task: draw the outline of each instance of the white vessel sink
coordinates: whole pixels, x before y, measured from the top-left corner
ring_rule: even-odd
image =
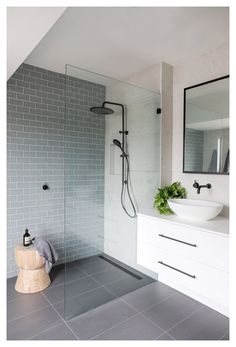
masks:
[[[212,201],[201,200],[187,199],[167,199],[169,206],[174,213],[180,217],[186,219],[198,221],[206,221],[214,218],[222,211],[223,205],[220,203]]]

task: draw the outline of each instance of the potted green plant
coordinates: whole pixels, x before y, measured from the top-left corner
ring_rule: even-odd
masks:
[[[155,196],[154,201],[154,208],[156,208],[160,213],[161,214],[168,215],[173,213],[168,204],[167,200],[173,198],[186,198],[187,193],[185,188],[181,186],[180,182],[175,182],[170,185],[166,186],[162,188],[158,188],[158,192]]]

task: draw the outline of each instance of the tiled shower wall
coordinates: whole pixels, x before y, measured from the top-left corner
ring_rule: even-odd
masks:
[[[17,270],[14,259],[14,246],[22,241],[22,236],[27,226],[32,236],[43,236],[52,241],[59,253],[61,263],[65,260],[64,223],[64,177],[65,179],[66,239],[68,247],[67,259],[72,260],[85,256],[95,254],[100,247],[103,234],[103,219],[99,217],[99,223],[94,222],[91,216],[102,216],[104,200],[104,140],[105,136],[104,119],[92,115],[89,111],[89,106],[101,104],[105,97],[105,87],[100,85],[73,78],[68,78],[67,89],[67,112],[65,121],[65,75],[24,64],[23,63],[8,81],[7,129],[8,173],[8,213],[7,217],[8,267],[8,278],[16,275]],[[44,191],[41,186],[47,182],[49,190]],[[64,154],[65,162],[66,176],[64,176]],[[89,240],[96,240],[90,245]],[[72,204],[73,209],[69,211]]]

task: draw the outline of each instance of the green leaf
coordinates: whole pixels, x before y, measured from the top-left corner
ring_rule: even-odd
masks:
[[[167,200],[173,198],[186,198],[187,193],[185,188],[181,186],[180,182],[175,182],[170,185],[162,188],[158,188],[158,193],[155,195],[154,200],[154,206],[160,213],[161,214],[168,215],[173,213],[171,209],[169,207]]]

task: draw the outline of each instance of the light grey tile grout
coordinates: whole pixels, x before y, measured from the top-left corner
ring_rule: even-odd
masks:
[[[199,310],[201,309],[201,307],[196,310],[195,310],[189,315],[179,322],[170,328],[170,329],[166,330],[163,329],[149,318],[144,315],[141,311],[134,315],[133,315],[126,319],[118,323],[112,327],[109,328],[91,338],[92,340],[97,337],[110,330],[117,326],[118,326],[123,323],[134,317],[139,315],[142,316],[148,320],[154,325],[159,328],[159,329],[163,331],[163,333],[161,335],[157,336],[157,338],[161,336],[162,335],[167,334],[171,336],[175,341],[175,339],[168,331],[183,321]],[[166,299],[165,299],[158,303],[160,303],[169,299],[168,298],[172,297],[171,296]],[[152,306],[156,305],[155,303],[154,305],[150,305]]]
[[[53,328],[62,324],[64,323],[60,321],[58,321],[55,325],[48,327],[50,328],[45,329],[38,333],[33,335],[33,336],[30,337],[25,340],[30,340],[34,338],[35,337],[36,337],[41,334],[48,331]]]
[[[32,313],[34,313],[42,310],[48,307],[49,307],[48,303],[47,305],[41,307],[41,308],[33,310],[25,314],[21,315],[17,317],[7,321],[7,324],[12,322],[18,319],[21,319],[31,314]]]
[[[163,331],[163,335],[166,331],[157,324],[150,319],[150,318],[145,316],[141,311],[140,314],[140,315],[144,317],[146,319],[150,321],[150,323],[151,323],[161,330]]]
[[[138,310],[128,303],[123,299],[122,300],[122,296],[116,296],[118,295],[114,293],[108,288],[104,285],[101,285],[101,283],[97,281],[97,280],[93,278],[93,274],[88,274],[88,278],[89,277],[99,284],[100,284],[100,288],[102,287],[116,297],[111,301],[118,299],[116,300],[121,300],[123,302],[135,311],[138,313],[136,314],[143,312]],[[160,303],[166,300],[172,296],[177,295],[174,293],[175,294],[171,295],[164,299],[158,302],[159,303]],[[145,308],[145,311],[148,307],[149,308],[157,304],[158,303],[155,303]],[[146,286],[139,288],[138,287],[135,291],[145,287]],[[158,325],[154,323],[156,326],[162,330]],[[76,319],[78,316],[74,317],[71,319]],[[142,315],[146,318],[149,318],[144,315]],[[95,309],[99,307],[100,306],[93,308]],[[62,299],[60,302],[63,301]],[[116,280],[115,282],[117,282]],[[113,283],[112,281],[111,283]],[[151,282],[150,284],[152,284]],[[131,291],[130,293],[132,293]],[[84,313],[86,313],[85,311]]]
[[[21,296],[23,297],[19,297],[9,300],[7,300],[7,304],[15,301],[22,300],[23,298],[23,300],[27,297],[25,296]],[[41,295],[41,290],[40,292],[36,292],[35,294]],[[24,295],[28,295],[30,294],[26,294]]]
[[[170,295],[167,297],[148,306],[146,307],[144,307],[146,308],[142,310],[138,310],[138,312],[142,313],[147,310],[156,305],[158,305],[158,304],[163,302],[176,295],[175,293],[171,295]],[[133,308],[135,309],[132,305],[125,301],[126,300],[122,298],[123,301],[128,304]],[[128,293],[126,294],[131,294],[132,292]],[[143,286],[142,288],[138,288],[140,289],[144,288]]]
[[[81,277],[70,281],[66,281],[66,283],[69,283],[79,281],[80,279],[84,279],[89,276],[85,273],[85,275]],[[47,289],[50,290],[56,287],[64,285],[65,281],[61,281],[63,282],[50,286],[52,287],[49,286]]]
[[[111,270],[112,268],[111,269],[101,270],[103,271],[98,271],[91,273],[86,272],[86,270],[81,269],[83,272],[90,276],[97,274],[98,274]]]
[[[68,296],[68,299],[74,298],[84,294],[95,290],[104,286],[101,285],[97,282],[99,285],[99,286],[92,289],[90,289],[80,293],[81,294],[71,295],[73,296]],[[52,303],[53,305],[55,304],[62,303],[60,302],[64,301],[65,297],[65,292],[64,295],[64,299],[56,301]],[[60,285],[64,287],[66,286],[62,285]],[[90,277],[89,275],[88,277]],[[44,293],[43,295],[45,295]]]
[[[124,278],[123,276],[118,279],[119,280],[114,280],[105,284],[102,284],[93,277],[93,275],[102,273],[100,272],[96,273],[94,273],[90,275],[89,275],[93,280],[99,282],[102,286],[106,287],[104,286],[108,285],[118,282],[120,280],[127,278],[124,274]],[[105,272],[104,270],[103,272]]]
[[[88,274],[88,276],[92,278],[90,279],[92,279],[99,284],[100,284],[101,287],[103,287],[117,298],[121,298],[123,295],[122,296],[118,296],[118,295],[108,288],[106,287],[109,283],[109,285],[112,284],[113,284],[120,281],[122,278],[121,279],[110,282],[104,285],[97,281],[93,276],[93,274],[89,274],[91,275]],[[139,288],[138,288],[133,291],[135,291],[144,287],[146,286],[144,286]],[[129,293],[123,294],[125,295],[131,293],[130,291]],[[123,280],[125,278],[124,276]],[[135,307],[134,309],[136,310]],[[146,285],[148,285],[147,283]]]
[[[45,298],[48,302],[49,304],[52,308],[58,315],[67,327],[72,333],[74,337],[78,340],[79,340],[79,337],[75,334],[71,328],[65,320],[61,315],[52,304],[48,298],[46,296]]]
[[[76,281],[80,281],[78,280],[83,279],[87,277],[91,277],[91,279],[92,279],[98,283],[102,286],[103,286],[102,284],[93,278],[93,275],[98,274],[111,270],[112,269],[109,269],[101,271],[95,272],[91,274],[87,273],[86,270],[84,270],[80,268],[78,269],[82,272],[83,272],[85,276],[84,276],[80,278],[69,281],[64,281],[67,283],[75,282]],[[53,287],[47,289],[49,289],[50,290],[61,285],[64,285],[64,282],[51,286]],[[106,284],[110,284],[118,281],[120,280],[116,280],[108,283]],[[76,265],[74,266],[72,267],[75,268],[79,267],[80,266]],[[123,277],[119,279],[125,278],[125,274],[124,277]],[[66,274],[66,269],[65,272]],[[92,261],[91,263],[93,263]]]
[[[139,312],[128,304],[128,306],[129,306],[136,312],[134,313],[136,314],[132,315],[126,319],[121,321],[113,326],[96,335],[89,339],[90,340],[97,336],[101,335],[101,334],[107,330],[109,330],[116,326],[116,325],[120,325],[119,324],[124,322],[129,319],[129,318],[134,317],[139,314]],[[111,291],[104,286],[102,284],[101,287],[102,287],[113,295],[115,295],[115,297],[114,299],[104,304],[94,308],[95,309],[97,309],[102,306],[107,304],[111,303],[111,301],[118,300],[120,300],[120,297],[116,297],[118,296],[116,295]],[[80,316],[76,316],[71,319],[75,319],[79,317]],[[94,281],[96,281],[99,285],[99,282],[94,279]],[[85,315],[89,311],[85,312],[84,311]],[[88,276],[92,278],[92,276],[90,275]],[[127,304],[126,301],[125,304]],[[91,309],[90,311],[91,312]]]
[[[158,340],[161,336],[166,335],[170,336],[173,340],[177,340],[169,333],[165,332],[164,333],[158,336],[157,338]]]
[[[53,327],[59,324],[59,321],[61,324],[60,320],[59,318],[56,322],[56,324],[51,326],[45,330],[48,330]],[[35,310],[34,313],[37,312],[38,312],[50,307],[51,305],[47,306],[46,306],[38,310]],[[20,319],[28,316],[32,313],[31,312],[29,313],[28,314],[24,316],[19,318]],[[35,335],[31,336],[25,339],[27,340],[33,337]],[[18,318],[11,321],[11,322],[7,322],[7,324],[10,323],[18,319]],[[43,329],[42,331],[40,331],[37,335],[44,331]]]
[[[203,306],[202,304],[199,308],[193,311],[188,315],[177,323],[172,326],[168,329],[165,331],[168,332],[172,329],[174,328],[181,323],[189,318],[200,310],[201,310]]]
[[[99,288],[103,288],[105,289],[113,295],[116,297],[114,298],[121,298],[118,296],[108,288],[104,285],[103,285],[94,278],[92,274],[86,274],[88,275],[82,278],[81,279],[88,277],[98,284],[99,286],[94,288],[81,293],[76,295],[70,296],[69,299],[79,296],[88,292],[90,292],[94,290]],[[53,304],[59,303],[65,300],[62,299],[55,302]],[[75,280],[67,282],[67,283],[76,282],[74,281],[79,281],[80,279],[76,279],[78,280]],[[49,289],[49,290],[53,290],[54,287],[58,287],[60,285],[58,285]],[[117,282],[118,281],[113,281],[109,283],[109,284]],[[64,286],[66,284],[61,283],[60,286]],[[139,289],[141,288],[137,288],[137,290]]]
[[[142,311],[138,311],[138,310],[128,303],[123,299],[122,300],[122,296],[120,297],[116,297],[117,300],[121,300],[122,301],[135,311],[136,311],[136,314],[133,315],[126,319],[121,321],[113,326],[107,329],[106,329],[102,332],[92,337],[90,340],[101,335],[105,332],[110,330],[115,327],[123,323],[131,318],[132,318],[138,315],[141,315],[147,319],[156,326],[163,331],[163,335],[166,331],[164,330],[156,324],[150,319],[143,314],[142,315]],[[162,302],[166,300],[172,296],[176,295],[174,294],[173,294],[162,300],[158,302],[158,303]],[[114,293],[104,286],[103,286],[105,289],[109,291],[114,295]],[[150,307],[156,305],[157,303],[154,304],[149,306]],[[142,288],[139,288],[136,290],[140,289]],[[142,287],[143,288],[146,286]],[[145,309],[147,309],[146,307]]]
[[[85,265],[93,263],[97,261],[97,259],[92,260],[94,261],[88,261],[88,262],[84,264]],[[74,266],[72,263],[72,267],[83,266],[83,265],[82,265],[76,264],[78,265],[74,264]],[[65,258],[65,263],[64,263],[66,267],[66,264],[70,264],[72,262],[69,262],[67,263]],[[78,261],[78,262],[86,258],[82,258],[74,261]],[[97,256],[96,256],[94,257],[99,257]]]
[[[118,297],[117,294],[114,293],[108,288],[104,285],[103,285],[95,279],[93,278],[92,274],[88,276],[92,278],[90,279],[93,279],[96,283],[101,284],[99,285],[105,289],[105,290],[109,292],[113,295],[114,295],[116,299],[120,299],[119,295]],[[110,282],[109,284],[116,282],[118,281],[112,281],[114,282]],[[138,312],[136,309],[134,310]]]
[[[124,323],[130,319],[135,317],[139,315],[140,313],[138,312],[133,315],[121,321],[113,326],[106,329],[98,334],[95,335],[91,338],[88,340],[92,340],[97,337],[108,331],[112,330],[115,327],[120,325]]]

